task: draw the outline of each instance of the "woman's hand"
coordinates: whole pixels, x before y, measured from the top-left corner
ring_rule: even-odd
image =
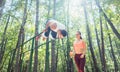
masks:
[[[80,58],[84,58],[85,55],[83,53],[80,57]]]
[[[69,54],[71,58],[74,56],[73,50],[72,52],[71,50]]]

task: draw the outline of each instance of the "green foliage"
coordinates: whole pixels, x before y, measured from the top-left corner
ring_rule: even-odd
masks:
[[[5,52],[2,63],[0,65],[2,68],[0,71],[1,72],[6,72],[11,54],[9,54],[11,50],[13,50],[15,47],[17,42],[18,36],[18,35],[22,21],[24,9],[25,1],[23,0],[6,0],[6,4],[4,10],[2,18],[0,20],[0,43],[2,42],[4,29],[7,22],[7,18],[10,14],[10,20],[8,25],[7,32],[5,36],[5,39],[7,39],[7,43],[5,47],[6,47]],[[80,30],[83,38],[86,42],[88,44],[88,43],[85,21],[83,8],[79,2],[79,6],[74,6],[73,3],[70,2],[75,0],[57,0],[56,13],[56,19],[67,27],[68,25],[69,34],[68,32],[69,38],[69,43],[71,50],[73,47],[73,42],[75,39],[75,32],[78,30]],[[99,15],[98,10],[94,1],[95,0],[91,0],[91,1],[87,2],[86,7],[87,7],[88,17],[88,23],[90,27],[90,30],[92,38],[92,43],[94,51],[98,66],[101,70],[102,67],[100,61],[100,57],[96,39],[96,36],[94,28],[96,26],[98,33],[99,39],[100,39],[101,34],[100,33]],[[108,31],[105,26],[107,23],[102,15],[103,29],[104,36],[105,50],[105,57],[107,65],[107,70],[110,71],[114,71],[114,63],[112,58],[110,44],[108,38],[108,33],[110,33],[115,56],[117,59],[118,66],[120,66],[120,60],[119,62],[120,56],[119,58],[120,52],[120,48],[119,50],[120,44],[120,40],[117,39],[115,35],[112,31],[111,27],[108,25],[109,29]],[[118,0],[101,0],[100,2],[102,7],[104,10],[104,11],[113,23],[118,32],[120,33],[120,1]],[[25,41],[26,41],[35,35],[35,20],[36,10],[35,12],[36,7],[35,0],[29,0],[28,4],[27,17],[26,24],[24,28],[25,36]],[[62,44],[62,40],[60,40],[59,44],[57,41],[56,44],[56,51],[58,48],[58,58],[57,71],[60,72],[65,72],[67,68],[66,67],[67,61],[66,63],[67,47],[67,38],[64,38],[64,44]],[[47,20],[48,16],[48,4],[49,6],[48,0],[42,0],[40,1],[39,14],[39,33],[44,29],[46,20]],[[44,72],[45,60],[45,49],[46,49],[45,45],[43,45],[38,48],[38,58],[39,64],[38,68],[38,72]],[[24,56],[23,63],[23,67],[29,64],[26,62],[29,61],[30,55],[30,51],[32,42],[31,41],[27,43],[26,43],[23,48]],[[91,55],[89,48],[89,44],[88,46],[87,44],[86,63],[86,65],[90,71],[91,72],[92,72],[93,65],[90,65],[93,63]],[[54,1],[50,0],[51,2],[50,9],[50,13],[49,18],[51,18],[53,14],[53,2]],[[39,39],[39,45],[44,43],[46,42],[41,40],[43,39]],[[69,12],[67,8],[68,8],[66,2],[70,3],[69,10]],[[91,3],[92,1],[93,8],[95,9],[91,9]],[[50,46],[50,50],[49,52],[51,53],[51,44]],[[93,21],[93,16],[95,20],[95,22],[94,23]],[[101,40],[100,40],[99,41],[101,46]],[[75,63],[74,66],[75,68]],[[50,55],[51,58],[51,54]]]

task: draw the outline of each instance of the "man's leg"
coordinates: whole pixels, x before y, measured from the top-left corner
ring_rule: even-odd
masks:
[[[63,37],[67,36],[67,31],[65,30],[60,30]]]
[[[57,32],[55,32],[51,30],[51,35],[53,39],[56,39],[57,35]]]
[[[51,30],[49,26],[48,28],[45,32],[44,34],[47,38],[48,37]]]
[[[50,31],[50,27],[49,26],[45,32],[43,32],[42,36],[44,41],[47,37],[48,38],[49,35],[51,30]]]

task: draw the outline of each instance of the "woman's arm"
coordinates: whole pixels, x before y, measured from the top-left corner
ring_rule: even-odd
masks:
[[[73,48],[70,52],[70,56],[71,58],[74,57],[75,54],[74,45],[73,43]]]
[[[85,56],[86,50],[86,44],[83,40],[83,47],[84,49],[83,53]]]
[[[82,45],[83,43],[83,52],[81,56],[82,59],[85,55],[86,53],[86,44],[83,40]]]

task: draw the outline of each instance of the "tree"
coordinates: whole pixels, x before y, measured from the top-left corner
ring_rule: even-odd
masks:
[[[82,1],[80,0],[40,0],[40,2],[37,1],[39,0],[0,0],[0,72],[37,72],[35,71],[44,72],[75,72],[77,71],[76,66],[74,62],[69,56],[69,52],[73,45],[73,42],[75,38],[75,31],[80,30],[82,34],[82,36],[88,45],[87,47],[86,58],[86,64],[85,68],[86,72],[102,72],[102,66],[103,68],[105,63],[106,67],[104,70],[109,71],[119,71],[120,69],[119,67],[120,63],[119,59],[120,51],[119,46],[120,48],[120,43],[119,39],[115,33],[114,28],[115,28],[117,32],[119,32],[120,22],[119,17],[120,19],[120,4],[119,6],[120,1],[118,0],[103,0],[105,1],[99,0],[98,4],[101,6],[98,6],[94,0],[86,0],[86,3],[84,7],[81,5]],[[56,39],[55,41],[49,40],[44,41],[40,38],[38,44],[35,41],[35,37],[37,34],[38,30],[37,28],[41,29],[39,31],[43,30],[45,25],[45,21],[49,18],[51,18],[51,17],[56,20],[65,25],[68,33],[68,36],[62,39]],[[108,25],[108,30],[107,28],[106,24]],[[27,1],[27,5],[26,6],[26,1]],[[25,13],[25,9],[26,7],[26,11]],[[111,24],[112,22],[113,26]],[[106,61],[106,63],[103,62]],[[53,42],[52,44],[50,43]]]
[[[6,0],[0,0],[0,20],[2,16],[2,14],[4,7]]]
[[[96,0],[96,4],[101,12],[102,12],[105,19],[107,21],[115,35],[119,38],[117,39],[120,39],[120,34],[115,27],[111,21],[105,13],[97,0]]]
[[[46,49],[45,62],[45,68],[44,72],[49,72],[50,71],[49,66],[49,41],[48,43],[49,39],[48,37],[46,41],[47,42],[46,45]],[[48,11],[48,17],[46,18],[49,18],[50,12],[50,7],[51,3],[50,0],[49,0]]]
[[[70,45],[70,41],[69,36],[70,32],[69,31],[70,19],[69,12],[70,14],[69,9],[70,9],[69,4],[70,6],[69,0],[65,1],[67,2],[67,6],[66,9],[67,7],[66,16],[66,21],[65,19],[66,23],[66,26],[68,34],[67,37],[67,42],[66,40],[67,45],[66,54],[67,52],[66,56],[67,70],[67,72],[74,72],[74,68],[73,65],[74,67],[73,62],[72,58],[70,58],[69,54],[71,46]]]
[[[56,50],[55,45],[56,43],[55,42],[57,41],[53,40],[52,41],[51,47],[52,45],[51,52],[51,72],[56,72],[56,55],[55,48]],[[56,16],[56,0],[54,0],[53,13],[53,17],[55,20]]]
[[[104,42],[104,38],[103,34],[104,36],[103,31],[103,26],[102,19],[101,15],[102,17],[101,10],[99,8],[99,12],[100,22],[100,26],[101,38],[101,52],[102,56],[101,54],[102,60],[102,70],[105,72],[106,72],[106,66],[105,53]]]
[[[108,36],[110,44],[111,50],[112,58],[114,62],[114,66],[115,70],[113,71],[117,72],[118,70],[118,66],[117,61],[115,56],[113,47],[112,42],[111,36],[109,32],[108,35]],[[106,25],[106,29],[109,30],[107,23]]]
[[[10,16],[9,14],[7,21],[3,34],[2,38],[2,42],[0,44],[0,64],[1,64],[5,51],[5,47],[6,49],[5,45],[6,37],[5,39],[6,35],[6,34],[9,22],[10,18]]]
[[[38,40],[35,40],[35,50],[34,61],[34,65],[33,72],[37,72],[38,67],[37,69],[38,65]],[[39,20],[38,22],[39,18],[39,0],[36,0],[36,16],[35,29],[35,35],[38,35],[38,30]]]
[[[17,51],[16,59],[15,70],[14,68],[15,72],[19,72],[20,70],[20,62],[19,64],[20,56],[20,48],[22,47],[19,47],[23,44],[24,40],[24,35],[25,37],[24,31],[24,27],[26,23],[27,15],[27,6],[28,0],[25,0],[25,4],[23,17],[22,22],[19,33],[18,38],[18,40],[16,46],[15,51]],[[14,59],[13,58],[13,60],[14,60]]]
[[[98,34],[97,26],[96,25],[97,23],[95,21],[95,12],[94,12],[92,4],[91,3],[91,8],[93,12],[92,13],[94,26],[95,26],[94,29],[96,37],[98,49],[99,50],[99,54],[101,63],[102,65],[102,55],[101,57],[102,54],[100,46],[100,40]]]
[[[85,0],[83,5],[85,17],[86,25],[86,30],[88,37],[89,45],[92,56],[93,61],[95,69],[95,72],[99,71],[99,68],[97,66],[97,61],[95,57],[95,56],[92,45],[92,41],[90,33],[91,33],[89,27],[88,23],[88,19],[87,15],[86,6],[85,7],[86,3]]]

